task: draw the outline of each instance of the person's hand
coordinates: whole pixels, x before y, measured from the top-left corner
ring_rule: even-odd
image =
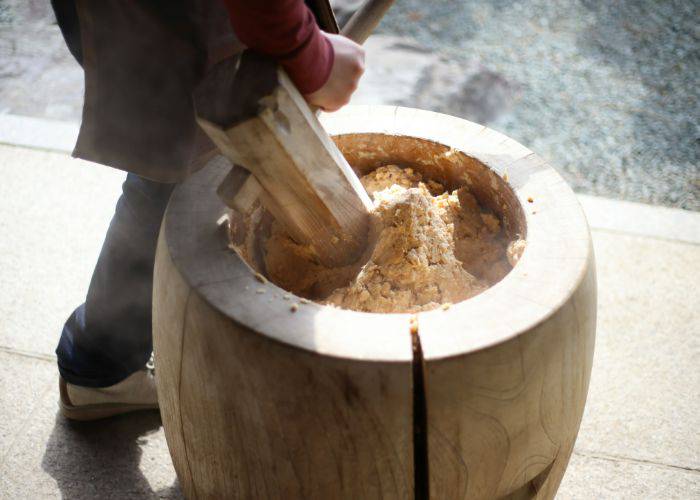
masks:
[[[364,70],[364,48],[346,37],[339,35],[323,33],[330,41],[334,50],[334,60],[328,80],[320,89],[304,96],[308,103],[319,107],[326,111],[336,111],[349,102],[351,96],[356,89]]]

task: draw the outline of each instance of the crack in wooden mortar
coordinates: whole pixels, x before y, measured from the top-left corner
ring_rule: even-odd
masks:
[[[430,498],[429,489],[429,474],[428,465],[429,461],[428,450],[427,421],[427,404],[426,400],[424,362],[418,329],[418,319],[415,314],[410,321],[410,330],[413,354],[412,366],[413,388],[413,450],[414,472],[414,500],[426,500]]]

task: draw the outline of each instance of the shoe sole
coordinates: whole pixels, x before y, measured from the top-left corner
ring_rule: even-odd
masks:
[[[159,409],[158,404],[137,404],[115,403],[104,403],[100,404],[76,406],[68,403],[69,399],[67,393],[65,382],[61,377],[59,380],[59,391],[60,395],[59,402],[59,407],[63,416],[68,419],[78,421],[89,421],[102,419],[131,412],[147,410],[155,410]]]
[[[62,415],[66,418],[77,421],[86,421],[97,420],[132,412],[146,410],[158,410],[158,405],[110,404],[104,404],[77,406],[68,405],[59,400],[59,404]]]

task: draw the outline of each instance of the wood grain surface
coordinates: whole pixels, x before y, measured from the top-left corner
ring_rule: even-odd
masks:
[[[254,116],[229,127],[222,127],[202,118],[197,120],[223,154],[233,162],[246,168],[262,187],[260,200],[298,243],[308,245],[325,265],[344,265],[355,261],[363,249],[367,239],[369,213],[371,202],[355,173],[333,143],[304,99],[281,68],[275,73],[276,79],[273,92],[256,99],[258,106]]]
[[[520,261],[504,279],[480,295],[448,308],[413,315],[359,313],[305,302],[257,276],[227,245],[215,223],[226,209],[214,192],[231,165],[220,157],[174,191],[159,242],[154,291],[154,337],[161,407],[166,435],[180,481],[188,498],[420,498],[426,490],[431,499],[554,498],[574,445],[587,394],[594,346],[596,298],[595,267],[586,221],[572,191],[546,162],[518,143],[486,127],[436,113],[392,107],[359,107],[322,117],[322,122],[358,174],[388,163],[411,166],[451,188],[468,184],[478,200],[501,216],[508,233],[526,238],[527,247]],[[415,330],[419,351],[412,351],[411,330]]]
[[[196,289],[187,286],[175,267],[166,245],[159,245],[154,312],[154,348],[157,356],[159,398],[167,440],[180,481],[187,498],[277,498],[281,499],[374,498],[412,499],[413,484],[411,338],[385,332],[383,340],[394,347],[389,351],[396,359],[384,362],[351,360],[322,355],[259,335],[213,308]],[[256,297],[250,312],[262,329],[273,322],[288,334],[302,327],[306,333],[316,328],[309,306],[303,304],[295,314],[289,309],[294,302],[278,297],[274,306],[269,299],[274,293],[273,289],[257,295],[263,284],[253,278],[256,288],[237,292]],[[338,335],[333,335],[333,326],[319,317],[318,351],[351,335],[350,326],[337,325]],[[199,288],[211,294],[214,281]]]

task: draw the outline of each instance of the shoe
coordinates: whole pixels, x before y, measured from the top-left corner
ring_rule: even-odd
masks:
[[[98,388],[80,386],[68,383],[59,375],[59,387],[60,397],[59,404],[61,412],[67,419],[82,421],[96,420],[135,411],[158,409],[158,402],[154,371],[150,367],[146,367],[136,372],[117,384],[108,387]]]

